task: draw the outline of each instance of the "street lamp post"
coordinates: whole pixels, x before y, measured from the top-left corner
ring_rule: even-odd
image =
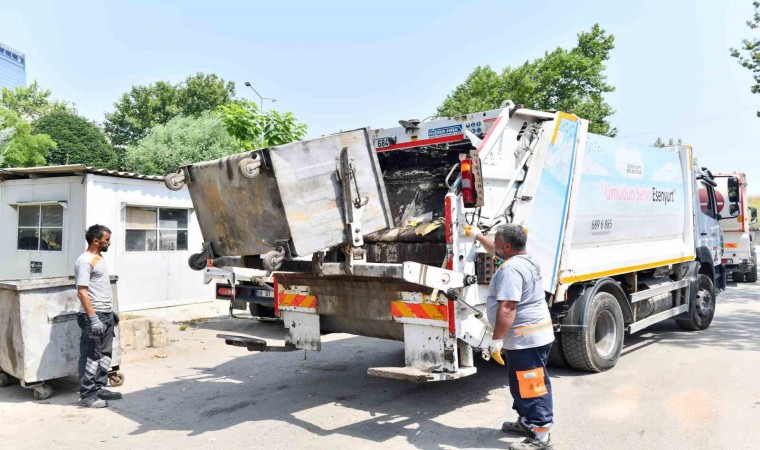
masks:
[[[245,86],[249,87],[260,99],[260,113],[263,117],[264,108],[263,110],[263,102],[264,100],[268,100],[272,102],[273,103],[277,101],[275,98],[270,98],[261,96],[251,84],[250,82],[246,81]],[[261,141],[262,139],[261,145],[263,146],[264,145],[264,141],[265,133],[264,127],[262,127],[262,136]]]

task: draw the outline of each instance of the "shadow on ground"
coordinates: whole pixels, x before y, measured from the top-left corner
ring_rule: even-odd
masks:
[[[708,329],[696,332],[683,330],[672,320],[665,321],[654,325],[634,335],[627,337],[623,354],[641,350],[647,346],[657,342],[684,348],[694,348],[704,346],[712,346],[732,350],[747,350],[760,351],[760,334],[756,333],[760,326],[760,312],[755,308],[750,308],[750,304],[754,304],[759,301],[756,294],[748,292],[748,288],[753,285],[745,283],[729,283],[728,289],[718,294],[716,311],[712,324]]]
[[[156,430],[186,430],[192,435],[230,428],[242,423],[277,421],[289,423],[317,436],[343,435],[381,443],[401,435],[412,445],[422,449],[449,447],[491,448],[504,446],[503,435],[498,429],[475,427],[452,428],[434,419],[455,410],[487,401],[491,391],[506,386],[506,374],[501,366],[482,364],[475,376],[447,383],[412,384],[367,376],[368,367],[403,365],[403,347],[401,343],[355,337],[325,343],[320,353],[303,352],[246,354],[241,348],[241,357],[211,368],[198,368],[199,374],[186,378],[181,378],[131,394],[118,404],[114,403],[112,409],[139,424],[133,435],[141,434]],[[271,324],[256,324],[254,334],[261,337],[261,330]],[[216,330],[221,324],[213,324]]]

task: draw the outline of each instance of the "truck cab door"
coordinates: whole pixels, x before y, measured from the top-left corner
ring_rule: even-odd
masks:
[[[699,192],[700,208],[697,213],[698,242],[698,246],[709,249],[715,267],[721,264],[721,259],[723,252],[723,240],[717,211],[721,205],[718,205],[714,187],[705,183],[700,183]]]

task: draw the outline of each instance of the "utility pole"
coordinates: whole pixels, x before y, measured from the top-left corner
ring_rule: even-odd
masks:
[[[261,96],[256,89],[252,86],[250,82],[246,81],[245,86],[249,87],[260,99],[260,113],[262,117],[264,112],[263,105],[263,101],[266,100],[270,101],[273,103],[277,101],[277,100],[273,98],[265,97]],[[265,140],[264,138],[265,136],[265,130],[263,125],[262,130],[261,145],[263,148]]]

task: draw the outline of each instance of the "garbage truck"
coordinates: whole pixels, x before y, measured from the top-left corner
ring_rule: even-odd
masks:
[[[717,205],[723,239],[723,246],[724,254],[722,260],[723,265],[733,281],[753,283],[757,281],[757,257],[754,245],[754,234],[749,228],[757,223],[757,210],[749,205],[746,189],[747,183],[746,175],[740,172],[715,174]],[[704,198],[707,192],[700,191],[700,195]]]
[[[184,166],[164,179],[170,189],[188,188],[204,239],[202,251],[190,257],[189,266],[200,271],[210,262],[244,275],[251,282],[226,286],[231,297],[252,289],[272,288],[271,308],[284,324],[284,346],[245,336],[219,335],[226,343],[257,351],[320,350],[322,334],[340,332],[404,342],[404,365],[368,368],[369,375],[419,382],[457,379],[477,373],[476,358],[487,358],[491,328],[484,312],[488,285],[500,262],[484,251],[466,231],[472,225],[493,229],[501,223],[517,223],[528,229],[528,251],[539,263],[557,340],[552,358],[581,371],[600,372],[614,367],[620,356],[625,335],[672,318],[685,330],[705,330],[714,318],[716,295],[726,285],[720,257],[721,241],[715,193],[716,183],[708,170],[695,166],[690,145],[658,149],[589,133],[587,120],[568,113],[536,111],[505,101],[499,109],[428,121],[402,120],[398,128],[361,129]],[[698,189],[707,192],[707,208],[700,208]]]

